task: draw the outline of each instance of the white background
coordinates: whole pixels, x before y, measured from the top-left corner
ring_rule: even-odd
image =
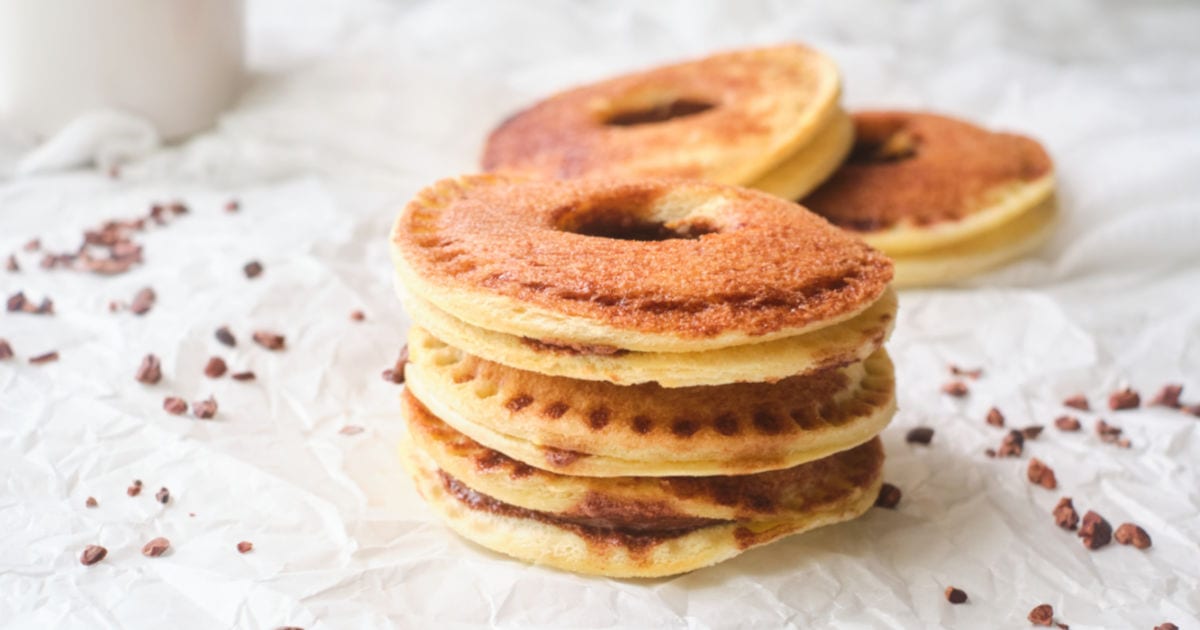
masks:
[[[145,212],[151,201],[184,198],[193,213],[144,235],[146,265],[112,278],[37,269],[37,255],[20,254],[21,274],[0,273],[1,292],[53,297],[58,315],[0,314],[0,336],[12,342],[19,360],[0,363],[0,626],[16,628],[533,627],[1023,627],[1030,608],[1046,601],[1071,628],[1149,628],[1169,619],[1186,629],[1200,623],[1200,419],[1163,409],[1082,415],[1086,431],[1068,435],[1049,427],[1020,460],[983,457],[1003,436],[982,418],[996,404],[1015,426],[1052,423],[1063,397],[1080,390],[1101,406],[1109,391],[1129,383],[1147,399],[1166,381],[1182,382],[1185,402],[1200,400],[1200,7],[1178,3],[829,3],[452,2],[421,4],[266,0],[249,5],[251,86],[213,132],[125,166],[118,181],[91,170],[0,181],[0,255],[37,236],[51,249],[72,248],[84,227]],[[1057,162],[1064,220],[1051,244],[1033,258],[959,288],[906,292],[891,349],[898,365],[901,412],[886,432],[886,477],[905,491],[898,511],[873,510],[856,522],[793,538],[688,576],[654,581],[606,581],[529,567],[458,540],[421,504],[395,460],[398,388],[379,379],[401,345],[408,321],[392,291],[385,235],[391,220],[414,191],[440,177],[473,170],[485,132],[511,111],[553,90],[642,66],[747,44],[805,41],[829,53],[842,68],[848,106],[927,108],[1030,134],[1044,141]],[[1115,544],[1094,553],[1054,525],[1049,511],[1061,494],[1117,523],[1137,521],[1155,540],[1147,552]],[[168,416],[160,405],[168,393],[194,401],[212,393],[221,405],[214,422]],[[987,372],[962,402],[938,394],[951,360]],[[146,317],[107,312],[106,304],[150,285],[159,301]],[[212,353],[259,375],[253,383],[205,379],[200,370]],[[1023,476],[1031,454],[1056,469],[1060,490],[1034,488]],[[1132,450],[1103,445],[1089,428],[1098,416],[1125,428]],[[132,378],[147,351],[162,356],[165,378],[153,387]],[[286,333],[287,351],[271,354],[248,341],[256,326]],[[921,423],[938,431],[928,448],[905,445],[904,432]],[[161,559],[143,558],[140,546],[161,534],[174,545]],[[101,564],[81,567],[78,553],[93,542],[110,550]],[[216,344],[212,332],[229,323],[241,341],[233,351]],[[969,592],[969,604],[950,607],[941,593],[951,583]],[[55,348],[63,355],[58,363],[32,367],[24,359]],[[265,274],[247,281],[240,266],[261,259]],[[134,477],[147,483],[138,499],[123,492]],[[174,500],[162,507],[151,496],[169,486]],[[228,198],[242,200],[239,215],[221,212]],[[366,427],[358,436],[337,433],[347,423]],[[236,554],[239,540],[254,541],[253,553]],[[368,313],[363,324],[347,319],[356,307]]]

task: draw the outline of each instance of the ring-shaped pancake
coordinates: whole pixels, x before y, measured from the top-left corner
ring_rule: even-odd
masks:
[[[517,370],[470,356],[414,327],[410,337],[405,388],[437,418],[481,444],[535,467],[565,474],[594,477],[742,475],[788,468],[866,443],[886,426],[895,412],[893,363],[882,349],[863,362],[768,384],[762,383],[671,389],[651,385],[627,386],[573,380]]]
[[[808,333],[857,316],[877,301],[892,277],[888,258],[801,207],[764,193],[704,182],[673,180],[601,181],[595,180],[537,181],[482,175],[443,180],[418,194],[398,219],[392,233],[395,269],[404,289],[464,322],[483,329],[555,344],[574,344],[644,352],[693,352],[769,341]]]
[[[811,192],[838,170],[849,154],[854,144],[854,128],[852,119],[846,112],[838,110],[833,118],[812,142],[786,158],[758,179],[745,186],[789,200],[799,199]]]
[[[691,571],[729,559],[750,548],[763,545],[783,537],[831,524],[851,520],[865,513],[875,502],[882,480],[877,477],[859,492],[796,519],[723,523],[662,534],[629,534],[608,530],[560,524],[532,512],[508,505],[462,487],[406,438],[401,445],[401,460],[414,482],[419,493],[448,526],[466,539],[493,550],[528,562],[573,572],[620,578],[667,576]]]
[[[963,121],[928,113],[875,111],[855,113],[856,146],[849,160],[818,189],[800,203],[837,225],[860,235],[866,242],[892,256],[923,252],[982,234],[1007,222],[1054,194],[1053,162],[1040,144],[1026,136],[990,131]]]
[[[840,93],[839,74],[833,63],[821,53],[801,45],[782,46],[734,51],[610,79],[556,94],[507,119],[489,136],[481,162],[485,170],[564,179],[580,177],[684,177],[737,185],[753,181],[816,137],[837,105]]]

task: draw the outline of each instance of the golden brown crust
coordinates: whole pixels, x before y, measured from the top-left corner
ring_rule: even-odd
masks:
[[[798,44],[766,48],[734,51],[610,79],[560,93],[511,116],[490,134],[482,160],[484,170],[528,174],[551,178],[648,176],[698,178],[733,184],[745,184],[811,137],[835,104],[839,89],[836,68],[818,52]]]
[[[496,298],[625,331],[637,331],[683,338],[708,338],[730,333],[758,336],[827,324],[864,309],[881,296],[893,274],[889,259],[802,208],[767,194],[701,182],[669,180],[609,181],[523,181],[494,176],[469,176],[441,182],[420,193],[399,218],[393,236],[400,265],[408,269],[408,281],[424,285],[410,288],[436,304],[440,299],[431,288]],[[437,306],[469,321],[469,317],[443,302]],[[667,240],[633,240],[629,237],[663,238]],[[556,339],[567,343],[592,340]]]
[[[1049,175],[1053,167],[1050,157],[1039,143],[1022,135],[992,132],[961,120],[927,113],[890,111],[869,111],[854,114],[857,138],[855,151],[840,170],[800,203],[842,228],[867,233],[902,225],[925,226],[958,220],[989,205],[988,193],[1016,183],[1030,182]]]

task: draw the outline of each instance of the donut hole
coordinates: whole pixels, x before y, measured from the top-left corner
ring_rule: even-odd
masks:
[[[608,126],[627,127],[648,124],[654,124],[696,115],[714,108],[715,104],[703,100],[690,98],[677,98],[669,100],[655,102],[645,106],[620,108],[608,115],[604,120],[604,124]]]
[[[697,217],[664,222],[627,209],[614,208],[601,206],[564,214],[560,219],[557,226],[559,230],[585,236],[632,241],[663,241],[677,239],[696,239],[704,235],[718,232],[718,227],[703,217]]]
[[[848,161],[853,163],[864,164],[894,163],[914,158],[920,146],[920,138],[904,124],[904,120],[894,120],[877,121],[873,124],[858,124],[856,131],[856,140]]]

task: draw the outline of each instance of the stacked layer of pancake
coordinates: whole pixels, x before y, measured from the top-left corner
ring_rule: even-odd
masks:
[[[651,180],[551,182],[478,175],[441,182],[418,195],[397,222],[393,237],[399,291],[416,325],[411,331],[403,410],[410,436],[401,452],[421,494],[455,531],[479,544],[524,560],[579,572],[623,577],[668,575],[702,567],[786,535],[857,517],[872,505],[878,492],[883,455],[877,436],[894,412],[893,366],[882,347],[896,315],[890,264],[876,252],[799,207],[768,195],[706,183]]]

